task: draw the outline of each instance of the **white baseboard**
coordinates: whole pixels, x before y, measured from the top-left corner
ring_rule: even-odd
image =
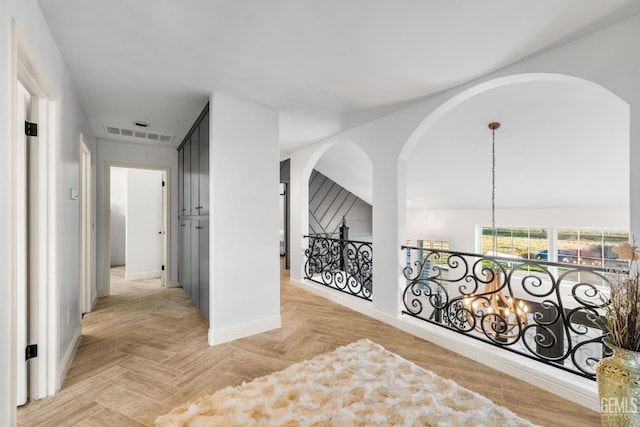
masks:
[[[148,279],[161,278],[162,276],[162,271],[153,271],[151,272],[129,273],[125,273],[125,281],[131,281]]]
[[[168,280],[166,284],[166,288],[176,288],[181,287],[180,283],[178,281],[172,280]]]
[[[408,316],[394,317],[374,309],[371,303],[362,301],[308,281],[298,281],[291,278],[292,283],[316,294],[411,334],[498,370],[595,411],[600,412],[600,404],[596,382],[561,370],[514,353],[508,352],[491,345]]]
[[[265,332],[271,330],[281,328],[281,317],[278,316],[253,322],[238,326],[216,331],[209,329],[208,336],[208,341],[211,346]]]
[[[82,334],[82,325],[76,329],[76,330],[69,346],[67,349],[63,358],[60,362],[58,370],[57,383],[55,389],[56,391],[61,389],[65,377],[70,367],[72,361],[80,342]]]

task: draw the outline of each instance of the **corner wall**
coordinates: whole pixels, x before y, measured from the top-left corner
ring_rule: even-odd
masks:
[[[110,229],[111,249],[111,267],[125,265],[126,261],[126,223],[127,201],[127,170],[122,168],[113,168],[111,172],[110,203],[110,211],[111,225]]]
[[[216,93],[211,98],[210,182],[211,194],[210,267],[210,320],[209,343],[213,345],[280,327],[279,246],[279,154],[278,113],[274,109]]]

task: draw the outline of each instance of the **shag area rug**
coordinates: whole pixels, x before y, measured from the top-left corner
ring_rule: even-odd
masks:
[[[453,381],[444,379],[388,351],[366,338],[326,354],[293,365],[284,370],[235,387],[229,387],[193,402],[174,409],[169,413],[155,419],[156,426],[382,426],[484,426],[488,427],[507,426],[534,426],[529,422],[520,418],[505,408],[496,405],[487,398],[459,386]]]

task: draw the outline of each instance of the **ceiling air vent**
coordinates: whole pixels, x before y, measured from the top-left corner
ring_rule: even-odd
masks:
[[[171,143],[174,139],[174,135],[170,135],[158,133],[148,132],[116,127],[117,126],[109,126],[105,125],[104,128],[105,132],[109,135],[112,135],[130,137],[136,139],[154,142]]]

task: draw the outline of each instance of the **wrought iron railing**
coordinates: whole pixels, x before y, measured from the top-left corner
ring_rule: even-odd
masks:
[[[517,258],[484,256],[476,254],[402,246],[406,253],[406,266],[403,271],[407,286],[403,293],[404,314],[435,324],[590,379],[595,379],[595,364],[609,352],[602,342],[602,307],[608,299],[609,274],[605,269]]]
[[[304,236],[309,239],[309,247],[305,251],[306,260],[304,270],[306,279],[366,300],[371,300],[373,283],[372,276],[372,268],[373,258],[372,243],[352,240],[336,239],[319,235]]]

